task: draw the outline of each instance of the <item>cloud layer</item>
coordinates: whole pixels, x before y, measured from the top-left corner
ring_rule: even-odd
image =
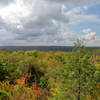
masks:
[[[73,0],[1,0],[0,3],[0,45],[73,45],[73,43],[77,38],[82,37],[83,37],[89,41],[93,40],[96,35],[97,34],[90,29],[84,29],[83,32],[87,34],[83,36],[77,34],[71,30],[68,29],[68,26],[71,25],[76,25],[82,23],[95,23],[100,22],[100,18],[96,15],[92,14],[88,14],[84,13],[88,8],[89,6],[93,6],[99,4],[100,2],[97,0],[74,0],[74,3]]]

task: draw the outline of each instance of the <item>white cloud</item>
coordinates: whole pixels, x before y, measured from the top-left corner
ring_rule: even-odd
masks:
[[[84,12],[86,9],[85,7],[84,9],[84,5],[81,9],[80,7],[74,8],[66,12],[66,17],[67,15],[70,19],[70,24],[74,24],[87,23],[96,22],[100,22],[100,19],[97,15],[93,14],[84,14]],[[82,14],[82,12],[83,12],[83,13]]]
[[[88,42],[88,46],[97,46],[98,47],[99,46],[100,48],[100,37],[95,37],[97,38]]]
[[[22,30],[23,28],[23,26],[21,25],[17,25],[17,29]]]
[[[13,24],[20,24],[21,23],[21,19],[26,17],[29,16],[30,13],[29,8],[28,6],[24,5],[24,1],[22,0],[16,0],[16,3],[12,3],[7,6],[0,9],[0,15],[5,22],[6,23],[10,24],[8,23]]]
[[[83,29],[82,32],[87,34],[85,35],[83,35],[82,38],[86,40],[95,40],[96,38],[96,32],[94,32],[90,29]]]

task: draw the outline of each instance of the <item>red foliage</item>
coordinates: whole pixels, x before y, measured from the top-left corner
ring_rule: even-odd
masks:
[[[34,90],[38,90],[37,81],[36,79],[35,81]]]
[[[38,87],[37,84],[37,80],[35,80],[34,91],[35,89],[36,96],[40,96],[40,92]]]

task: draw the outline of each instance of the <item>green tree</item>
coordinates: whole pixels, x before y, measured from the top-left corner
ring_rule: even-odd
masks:
[[[5,68],[3,63],[0,63],[0,81],[2,81],[6,79],[7,74],[7,70]]]
[[[88,50],[86,49],[85,48],[80,42],[81,41],[77,41],[77,43],[75,43],[75,47],[72,52],[72,54],[68,56],[67,61],[67,62],[66,66],[63,67],[60,72],[60,79],[62,83],[63,84],[59,86],[60,88],[60,96],[63,98],[60,100],[66,100],[67,97],[67,100],[86,100],[88,98],[93,99],[93,98],[97,100],[98,100],[97,96],[95,95],[96,91],[96,87],[97,83],[95,79],[95,72],[96,68],[92,63],[91,65],[90,59],[90,55]],[[59,97],[59,94],[58,95]]]

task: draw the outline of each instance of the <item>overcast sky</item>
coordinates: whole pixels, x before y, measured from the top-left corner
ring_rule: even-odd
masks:
[[[31,45],[49,45],[70,46],[78,39],[83,39],[85,40],[87,45],[90,46],[100,46],[100,0],[0,0],[0,46],[13,45],[22,45],[26,46]]]

